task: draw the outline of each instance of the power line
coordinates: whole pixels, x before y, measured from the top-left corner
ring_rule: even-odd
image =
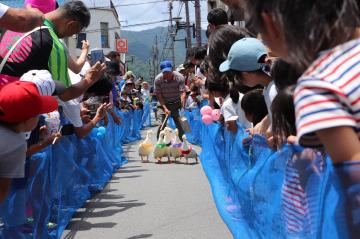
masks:
[[[143,26],[155,24],[169,21],[169,19],[166,19],[164,20],[155,21],[151,22],[147,22],[135,24],[123,26],[108,28],[108,30],[112,30],[126,28],[132,27]],[[95,29],[91,30],[87,30],[83,31],[85,33],[90,33],[99,32],[102,30],[100,29]]]
[[[112,6],[117,7],[121,7],[132,6],[143,5],[157,3],[163,2],[163,3],[168,1],[164,0],[156,0],[158,1],[143,2],[137,3],[121,4],[115,4]],[[199,0],[202,1],[208,1],[206,0]],[[176,1],[178,0],[173,0]]]
[[[159,0],[157,1],[145,2],[139,3],[123,4],[114,5],[114,7],[118,7],[133,6],[143,5],[157,3],[164,2],[162,3],[167,2],[163,0]]]

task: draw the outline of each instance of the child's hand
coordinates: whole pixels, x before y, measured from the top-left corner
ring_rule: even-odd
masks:
[[[291,145],[296,144],[297,138],[298,137],[292,135],[287,138],[287,143],[289,144],[293,144]]]
[[[45,124],[44,126],[40,127],[39,131],[40,137],[40,139],[45,139],[47,136],[47,132],[48,128]]]
[[[44,145],[49,146],[49,145],[57,143],[61,138],[62,136],[60,132],[58,132],[58,133],[47,136],[44,138],[43,143]]]
[[[275,137],[271,136],[267,138],[266,137],[266,141],[269,147],[273,149],[276,148],[275,141],[274,143],[274,138]]]
[[[253,138],[253,136],[255,132],[254,133],[254,128],[250,128],[246,129],[246,132],[250,134],[249,135],[248,137],[243,139],[242,142],[244,145],[249,145],[251,142]]]

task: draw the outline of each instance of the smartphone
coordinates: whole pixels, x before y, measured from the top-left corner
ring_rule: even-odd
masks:
[[[79,33],[77,36],[77,47],[78,49],[82,49],[82,41],[86,41],[86,33]]]
[[[92,65],[94,65],[98,62],[103,63],[105,60],[105,58],[103,50],[95,50],[91,51],[91,61]]]
[[[91,103],[90,105],[89,103],[87,107],[89,111],[89,115],[90,119],[93,119],[96,115],[98,109],[101,105],[101,103]]]
[[[62,129],[61,130],[61,134],[64,136],[69,135],[73,135],[75,133],[74,128],[75,127],[71,124],[66,124],[68,125],[63,125]]]

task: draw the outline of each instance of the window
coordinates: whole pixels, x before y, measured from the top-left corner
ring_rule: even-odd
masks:
[[[101,36],[101,47],[104,48],[109,48],[109,28],[108,23],[102,22],[100,22]]]

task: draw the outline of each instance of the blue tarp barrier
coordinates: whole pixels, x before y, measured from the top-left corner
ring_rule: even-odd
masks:
[[[148,102],[147,101],[144,105],[143,109],[142,124],[142,128],[150,127],[152,126],[151,119],[151,104]]]
[[[195,108],[190,111],[188,110],[185,111],[185,117],[187,118],[190,125],[191,132],[187,133],[186,134],[188,141],[193,144],[200,145],[201,145],[202,140],[201,138],[203,123],[202,125],[202,120],[199,108]]]
[[[135,141],[141,139],[141,135],[140,132],[142,125],[142,119],[143,111],[138,109],[136,110],[128,111],[124,112],[120,112],[120,116],[122,119],[123,125],[124,125],[128,126],[124,129],[124,136],[123,143],[127,143]]]
[[[344,166],[334,167],[330,159],[319,152],[312,150],[288,145],[276,152],[268,147],[264,138],[256,135],[248,145],[242,145],[242,139],[249,136],[240,128],[237,134],[228,133],[219,123],[203,127],[202,136],[202,146],[201,163],[210,183],[214,200],[220,214],[235,238],[315,238],[356,238],[359,234],[359,224],[360,220],[359,209],[359,187],[360,163],[350,163]]]
[[[63,136],[60,142],[27,159],[26,170],[26,178],[13,180],[11,192],[7,199],[0,206],[0,225],[0,239],[19,238],[34,238],[39,239],[60,238],[76,210],[82,206],[91,195],[102,190],[115,171],[128,161],[122,155],[122,143],[136,140],[140,138],[141,119],[143,114],[140,109],[133,112],[117,112],[122,118],[122,124],[116,125],[110,116],[105,135],[97,135],[95,130],[88,136],[81,140],[74,136]]]

